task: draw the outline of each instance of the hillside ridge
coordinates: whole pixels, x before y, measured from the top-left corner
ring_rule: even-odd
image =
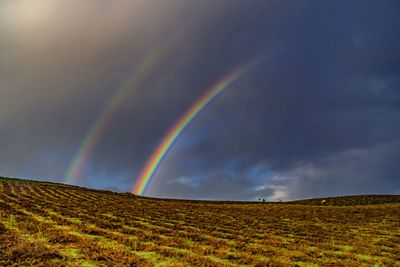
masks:
[[[100,192],[113,193],[123,195],[129,194],[133,196],[157,200],[167,201],[203,203],[228,204],[241,204],[239,203],[248,204],[289,204],[312,205],[339,206],[366,205],[400,203],[400,195],[392,194],[394,195],[386,194],[366,194],[354,195],[332,196],[312,198],[284,201],[264,201],[266,202],[258,201],[248,201],[226,200],[205,200],[185,199],[163,198],[136,195],[128,192],[120,192],[104,189],[97,189],[55,182],[35,180],[21,178],[1,177],[0,175],[0,181],[5,180],[17,182],[33,183],[37,183],[45,185],[54,186],[68,187],[91,191]]]

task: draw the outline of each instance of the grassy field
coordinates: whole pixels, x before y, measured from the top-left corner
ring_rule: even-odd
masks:
[[[400,196],[364,196],[326,199],[324,204],[318,199],[286,203],[240,203],[164,200],[140,197],[134,195],[93,190],[56,184],[0,178],[0,266],[152,266],[400,266]]]

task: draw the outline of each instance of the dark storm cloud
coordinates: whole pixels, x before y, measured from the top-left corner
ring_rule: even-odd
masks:
[[[203,124],[199,120],[187,134],[187,138],[200,132],[209,134],[193,145],[178,147],[169,156],[159,172],[153,188],[155,194],[165,189],[164,194],[185,195],[187,191],[180,186],[175,189],[156,184],[161,177],[190,177],[190,173],[215,173],[234,162],[236,174],[241,178],[243,191],[253,190],[253,198],[257,197],[262,189],[271,189],[270,197],[277,199],[342,194],[369,193],[395,193],[399,191],[399,180],[396,176],[396,163],[389,160],[390,150],[385,149],[398,141],[399,127],[399,83],[397,61],[399,39],[396,35],[398,20],[392,5],[360,6],[353,1],[350,5],[319,3],[305,7],[287,20],[287,24],[275,25],[280,31],[286,33],[281,36],[281,53],[230,92],[218,105],[209,109]],[[263,179],[260,175],[259,187],[254,187],[254,179],[248,180],[248,173],[258,165],[276,174],[272,178],[268,175]],[[363,151],[357,160],[350,161],[349,156],[357,150]],[[229,197],[229,189],[220,191],[218,197]],[[211,129],[201,130],[205,123],[213,125]],[[372,18],[366,14],[380,15]],[[393,168],[383,167],[383,162]],[[332,174],[332,169],[339,169],[336,173]],[[347,166],[343,166],[343,162],[349,162]],[[216,179],[214,186],[219,187]],[[374,40],[370,47],[369,40]],[[385,40],[380,47],[380,40]],[[205,192],[202,187],[198,192]]]
[[[148,191],[151,195],[167,197],[213,199],[254,199],[262,197],[277,199],[360,193],[397,193],[400,187],[395,159],[399,155],[400,59],[400,38],[397,33],[400,20],[397,15],[399,4],[394,1],[377,2],[368,1],[329,2],[309,1],[143,1],[112,2],[86,1],[35,1],[5,1],[0,7],[0,122],[2,126],[0,134],[0,170],[3,175],[61,180],[83,137],[112,96],[148,51],[175,33],[181,33],[181,40],[154,67],[121,105],[86,165],[81,185],[128,190],[151,154],[167,131],[203,92],[230,70],[258,56],[266,58],[214,102],[193,122],[163,161]]]

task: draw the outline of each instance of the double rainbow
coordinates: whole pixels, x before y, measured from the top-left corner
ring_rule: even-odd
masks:
[[[182,133],[201,111],[205,109],[210,102],[221,94],[222,92],[236,81],[252,67],[256,63],[251,63],[240,67],[227,74],[227,75],[209,89],[206,92],[202,97],[193,104],[181,118],[168,132],[168,133],[153,153],[142,171],[132,191],[134,194],[142,195],[146,190],[162,160],[163,160],[173,145]]]

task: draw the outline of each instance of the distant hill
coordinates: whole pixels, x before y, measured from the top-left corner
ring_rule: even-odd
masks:
[[[318,205],[339,206],[367,205],[387,204],[392,203],[400,203],[400,195],[358,195],[354,196],[346,196],[334,197],[320,198],[308,199],[293,201],[285,202],[291,204]]]
[[[400,238],[400,209],[399,196],[356,196],[304,200],[282,203],[190,201],[139,197],[132,194],[82,188],[60,184],[7,178],[0,178],[0,266],[400,266],[399,250]]]

